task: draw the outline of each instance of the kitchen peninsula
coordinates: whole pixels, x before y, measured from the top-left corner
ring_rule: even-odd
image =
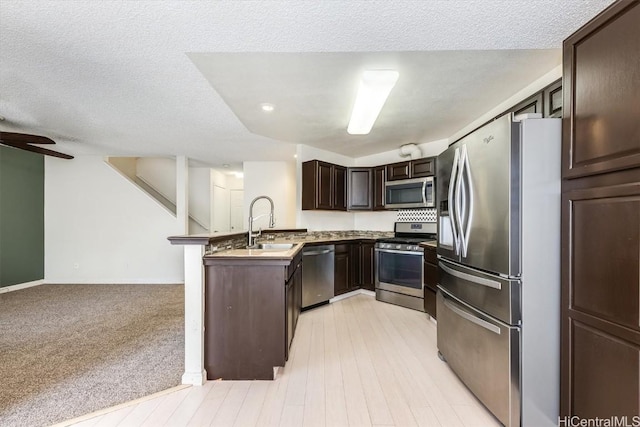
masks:
[[[379,237],[388,237],[393,233],[374,231],[361,231],[309,232],[305,229],[264,230],[261,242],[275,244],[291,244],[291,249],[246,249],[247,233],[222,233],[168,237],[173,245],[184,245],[185,279],[185,372],[182,378],[183,384],[201,385],[208,379],[273,379],[275,366],[284,366],[300,309],[301,257],[303,246],[326,243],[348,246],[372,241]]]

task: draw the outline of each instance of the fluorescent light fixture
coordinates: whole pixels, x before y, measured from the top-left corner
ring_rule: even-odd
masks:
[[[359,134],[368,134],[376,120],[390,92],[396,83],[399,76],[398,72],[394,70],[368,70],[363,72],[355,102],[353,108],[350,121],[347,128],[347,132],[352,135]]]

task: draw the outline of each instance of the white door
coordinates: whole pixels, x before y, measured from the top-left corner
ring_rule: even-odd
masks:
[[[212,209],[212,223],[211,232],[225,232],[230,231],[230,195],[228,189],[215,185],[213,186]]]
[[[244,190],[230,190],[230,221],[231,231],[240,231],[246,228],[243,217],[243,206]]]

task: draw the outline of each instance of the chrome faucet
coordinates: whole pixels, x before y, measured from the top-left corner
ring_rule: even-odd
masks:
[[[273,200],[269,197],[264,195],[254,198],[250,205],[248,224],[249,222],[248,231],[248,247],[253,247],[255,243],[254,238],[261,235],[262,230],[260,227],[258,233],[254,234],[253,229],[253,222],[259,218],[264,216],[268,214],[260,215],[254,218],[253,215],[253,209],[255,202],[261,199],[266,199],[270,202],[269,224],[269,228],[275,228],[274,213],[274,204]]]

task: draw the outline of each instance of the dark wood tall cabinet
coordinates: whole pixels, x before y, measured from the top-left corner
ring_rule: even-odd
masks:
[[[640,411],[640,44],[640,2],[626,0],[615,3],[564,41],[563,99],[562,222],[562,297],[561,414],[579,416],[585,418],[638,415]]]

